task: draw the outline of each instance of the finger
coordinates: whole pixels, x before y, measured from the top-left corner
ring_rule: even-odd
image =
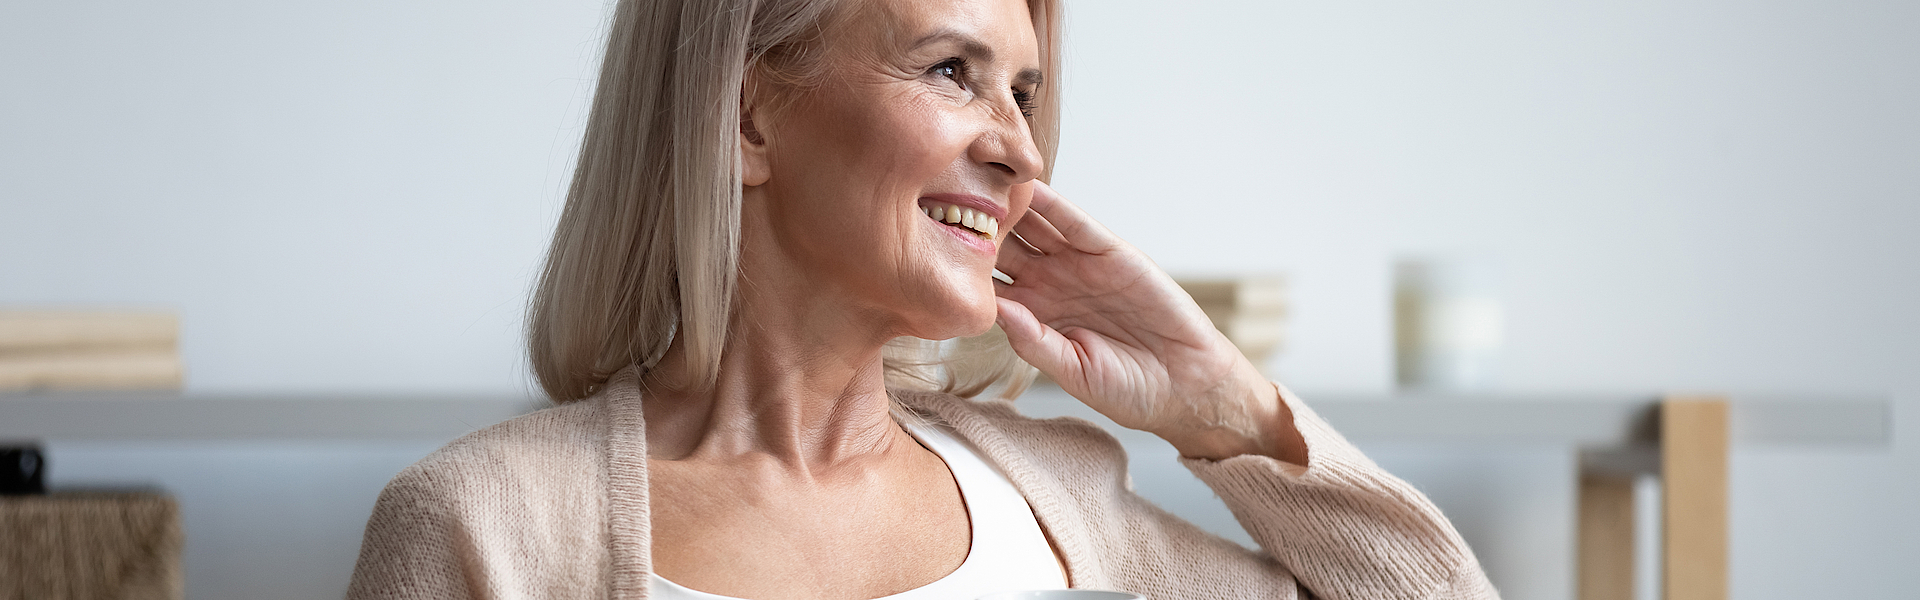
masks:
[[[1009,236],[1002,244],[997,251],[996,268],[1017,281],[1022,273],[1032,272],[1036,261],[1045,258],[1043,254],[1015,236]]]
[[[1073,247],[1085,252],[1101,252],[1118,243],[1118,238],[1112,232],[1096,221],[1076,205],[1068,201],[1046,184],[1036,181],[1033,186],[1033,197],[1029,210],[1042,217]]]
[[[1017,304],[1037,321],[1041,318],[1041,314],[1049,312],[1045,303],[1049,300],[1036,291],[1030,282],[1024,283],[1017,279],[1011,284],[997,280],[994,283],[995,294],[998,298],[1010,300]],[[1041,307],[1037,311],[1032,307]],[[1048,315],[1049,319],[1055,315]]]
[[[997,323],[1007,336],[1009,344],[1019,357],[1057,381],[1066,381],[1060,377],[1064,374],[1078,372],[1078,358],[1071,341],[1057,331],[1041,322],[1021,303],[1005,298],[996,298],[998,309]]]
[[[1045,217],[1030,209],[1014,227],[1015,233],[1030,246],[1044,254],[1055,254],[1072,250],[1073,246]]]

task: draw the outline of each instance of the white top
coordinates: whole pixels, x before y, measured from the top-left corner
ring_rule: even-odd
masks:
[[[902,423],[906,430],[946,463],[956,482],[967,509],[972,533],[968,556],[955,571],[922,587],[887,596],[879,600],[965,600],[996,592],[1067,588],[1065,576],[1051,546],[1041,530],[1030,506],[1001,470],[982,459],[978,450],[940,424]],[[649,597],[658,600],[740,600],[680,586],[656,574],[650,574]]]

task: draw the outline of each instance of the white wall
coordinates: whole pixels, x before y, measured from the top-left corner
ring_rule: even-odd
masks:
[[[0,302],[167,306],[181,311],[191,390],[518,390],[526,387],[518,339],[523,298],[557,211],[585,102],[602,19],[600,2],[261,2],[195,0],[175,2],[89,1],[0,3],[0,248]]]
[[[1558,391],[1697,390],[1887,393],[1898,400],[1895,449],[1737,448],[1734,465],[1734,591],[1737,598],[1910,597],[1902,572],[1920,557],[1920,454],[1910,442],[1920,425],[1920,135],[1920,5],[1899,2],[1772,0],[1756,2],[1161,2],[1082,0],[1072,4],[1066,135],[1057,186],[1176,272],[1285,271],[1297,292],[1293,341],[1275,368],[1300,390],[1384,390],[1390,385],[1389,262],[1403,252],[1470,250],[1500,256],[1508,274],[1509,388]],[[0,304],[162,305],[185,314],[189,386],[196,391],[518,391],[528,389],[517,343],[522,299],[556,210],[590,84],[601,2],[181,2],[11,2],[0,5]],[[1564,537],[1526,535],[1532,524],[1482,553],[1565,562]],[[1569,598],[1563,580],[1514,576],[1510,598]],[[1482,473],[1483,452],[1452,468],[1407,453],[1394,460],[1419,474]],[[1434,484],[1465,517],[1498,521],[1482,508],[1502,502]],[[1517,480],[1486,487],[1534,490],[1562,484],[1522,456]],[[1541,505],[1525,523],[1551,523],[1557,509]]]
[[[1390,385],[1389,264],[1400,253],[1467,250],[1492,254],[1505,262],[1508,288],[1508,386],[1528,390],[1695,390],[1880,392],[1898,398],[1895,451],[1738,447],[1733,464],[1733,590],[1736,598],[1912,597],[1900,574],[1920,559],[1920,454],[1912,445],[1920,392],[1920,80],[1920,4],[1888,2],[1687,2],[1080,2],[1073,9],[1067,126],[1057,185],[1171,270],[1280,270],[1292,275],[1297,309],[1294,342],[1275,367],[1300,389],[1383,389]],[[1488,568],[1507,571],[1565,549],[1506,546]],[[1565,585],[1533,579],[1510,582],[1534,597],[1570,597]],[[1443,468],[1402,453],[1393,457],[1421,480]],[[1542,522],[1521,512],[1511,517],[1536,528]]]

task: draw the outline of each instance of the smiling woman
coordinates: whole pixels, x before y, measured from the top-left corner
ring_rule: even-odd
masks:
[[[1298,597],[1489,598],[1495,593],[1450,525],[1421,494],[1374,466],[1287,391],[1262,376],[1151,261],[1043,183],[1056,144],[1059,7],[1046,0],[627,0],[619,3],[579,165],[530,315],[529,348],[540,383],[558,405],[459,439],[396,476],[375,507],[349,596],[357,598],[973,598],[1004,591],[1074,587],[1130,590],[1151,598]],[[1265,550],[1254,552],[1202,532],[1131,493],[1119,444],[1085,421],[1025,419],[1007,401],[972,400],[996,381],[1011,398],[1029,364],[1118,424],[1161,435],[1229,505]]]

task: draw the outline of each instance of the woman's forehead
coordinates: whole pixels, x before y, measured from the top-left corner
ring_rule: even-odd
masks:
[[[932,46],[950,47],[985,57],[1002,57],[1023,62],[1037,62],[1037,44],[1026,0],[849,0],[836,28],[841,35],[829,35],[828,40],[859,45],[878,44],[877,50],[912,50]]]

